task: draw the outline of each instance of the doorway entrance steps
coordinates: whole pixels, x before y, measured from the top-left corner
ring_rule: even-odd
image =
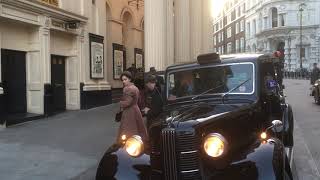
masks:
[[[4,119],[6,126],[7,127],[23,123],[39,119],[44,118],[45,116],[40,114],[26,113],[19,113],[15,114],[10,114],[3,116],[5,117],[0,117]]]

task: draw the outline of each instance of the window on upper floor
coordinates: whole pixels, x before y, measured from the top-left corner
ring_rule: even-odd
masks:
[[[240,33],[239,32],[240,26],[238,21],[236,24],[236,34]]]
[[[268,29],[268,17],[264,17],[264,29]]]
[[[273,28],[278,26],[278,13],[277,8],[272,8],[271,12],[272,14],[272,28]]]
[[[218,33],[218,43],[222,42],[221,41],[221,35],[222,34]]]
[[[238,12],[237,10],[238,16],[239,18],[241,15],[241,6],[238,6]]]
[[[246,6],[245,2],[242,6],[242,14],[244,14],[246,10]]]
[[[214,36],[213,39],[213,44],[215,47],[216,43],[216,36]]]
[[[251,26],[250,28],[250,22],[248,22],[247,25],[247,37],[250,37],[251,35],[251,30],[250,32],[251,28],[250,30]]]
[[[262,23],[263,19],[262,18],[262,14],[260,13],[258,21],[258,32],[262,31],[263,27],[262,29]]]
[[[301,58],[305,58],[306,56],[306,51],[305,47],[301,47],[303,48],[300,48]]]
[[[240,32],[243,32],[245,27],[245,23],[244,20],[241,20],[240,23]]]
[[[222,31],[221,34],[221,41],[224,41],[224,31]]]
[[[231,14],[231,21],[234,21],[236,18],[236,13],[235,9],[234,9]]]
[[[230,38],[232,35],[232,27],[229,27],[227,30],[227,38]]]
[[[279,20],[280,26],[285,26],[285,14],[279,14]]]
[[[231,15],[230,13],[228,16],[227,14],[227,20],[226,24],[232,23],[231,22],[232,20]]]

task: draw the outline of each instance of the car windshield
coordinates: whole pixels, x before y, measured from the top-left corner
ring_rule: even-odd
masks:
[[[254,76],[253,78],[254,70],[254,65],[251,63],[238,63],[236,64],[228,64],[220,65],[209,67],[204,68],[183,70],[171,73],[168,75],[167,86],[167,96],[168,100],[181,98],[191,96],[195,96],[200,94],[211,89],[207,94],[222,94],[227,92],[238,85],[247,80],[247,82],[240,86],[229,94],[252,94],[254,91]]]

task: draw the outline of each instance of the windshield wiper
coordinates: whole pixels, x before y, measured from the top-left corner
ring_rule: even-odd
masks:
[[[197,95],[192,98],[192,100],[193,100],[203,95],[208,93],[209,92],[219,88],[225,85],[225,83],[222,84],[213,88],[209,89],[205,91],[200,94]]]
[[[221,98],[222,96],[222,102],[224,105],[224,100],[225,96],[229,94],[244,84],[250,80],[252,79],[250,78],[241,83],[236,86],[227,92],[222,94]]]

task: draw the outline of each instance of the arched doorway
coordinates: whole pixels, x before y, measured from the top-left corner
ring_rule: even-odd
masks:
[[[123,14],[122,19],[123,22],[122,27],[122,43],[124,47],[125,51],[125,55],[124,64],[126,65],[125,69],[129,67],[134,63],[134,59],[133,54],[134,54],[133,40],[133,34],[132,30],[133,24],[133,18],[129,11],[125,11]]]

